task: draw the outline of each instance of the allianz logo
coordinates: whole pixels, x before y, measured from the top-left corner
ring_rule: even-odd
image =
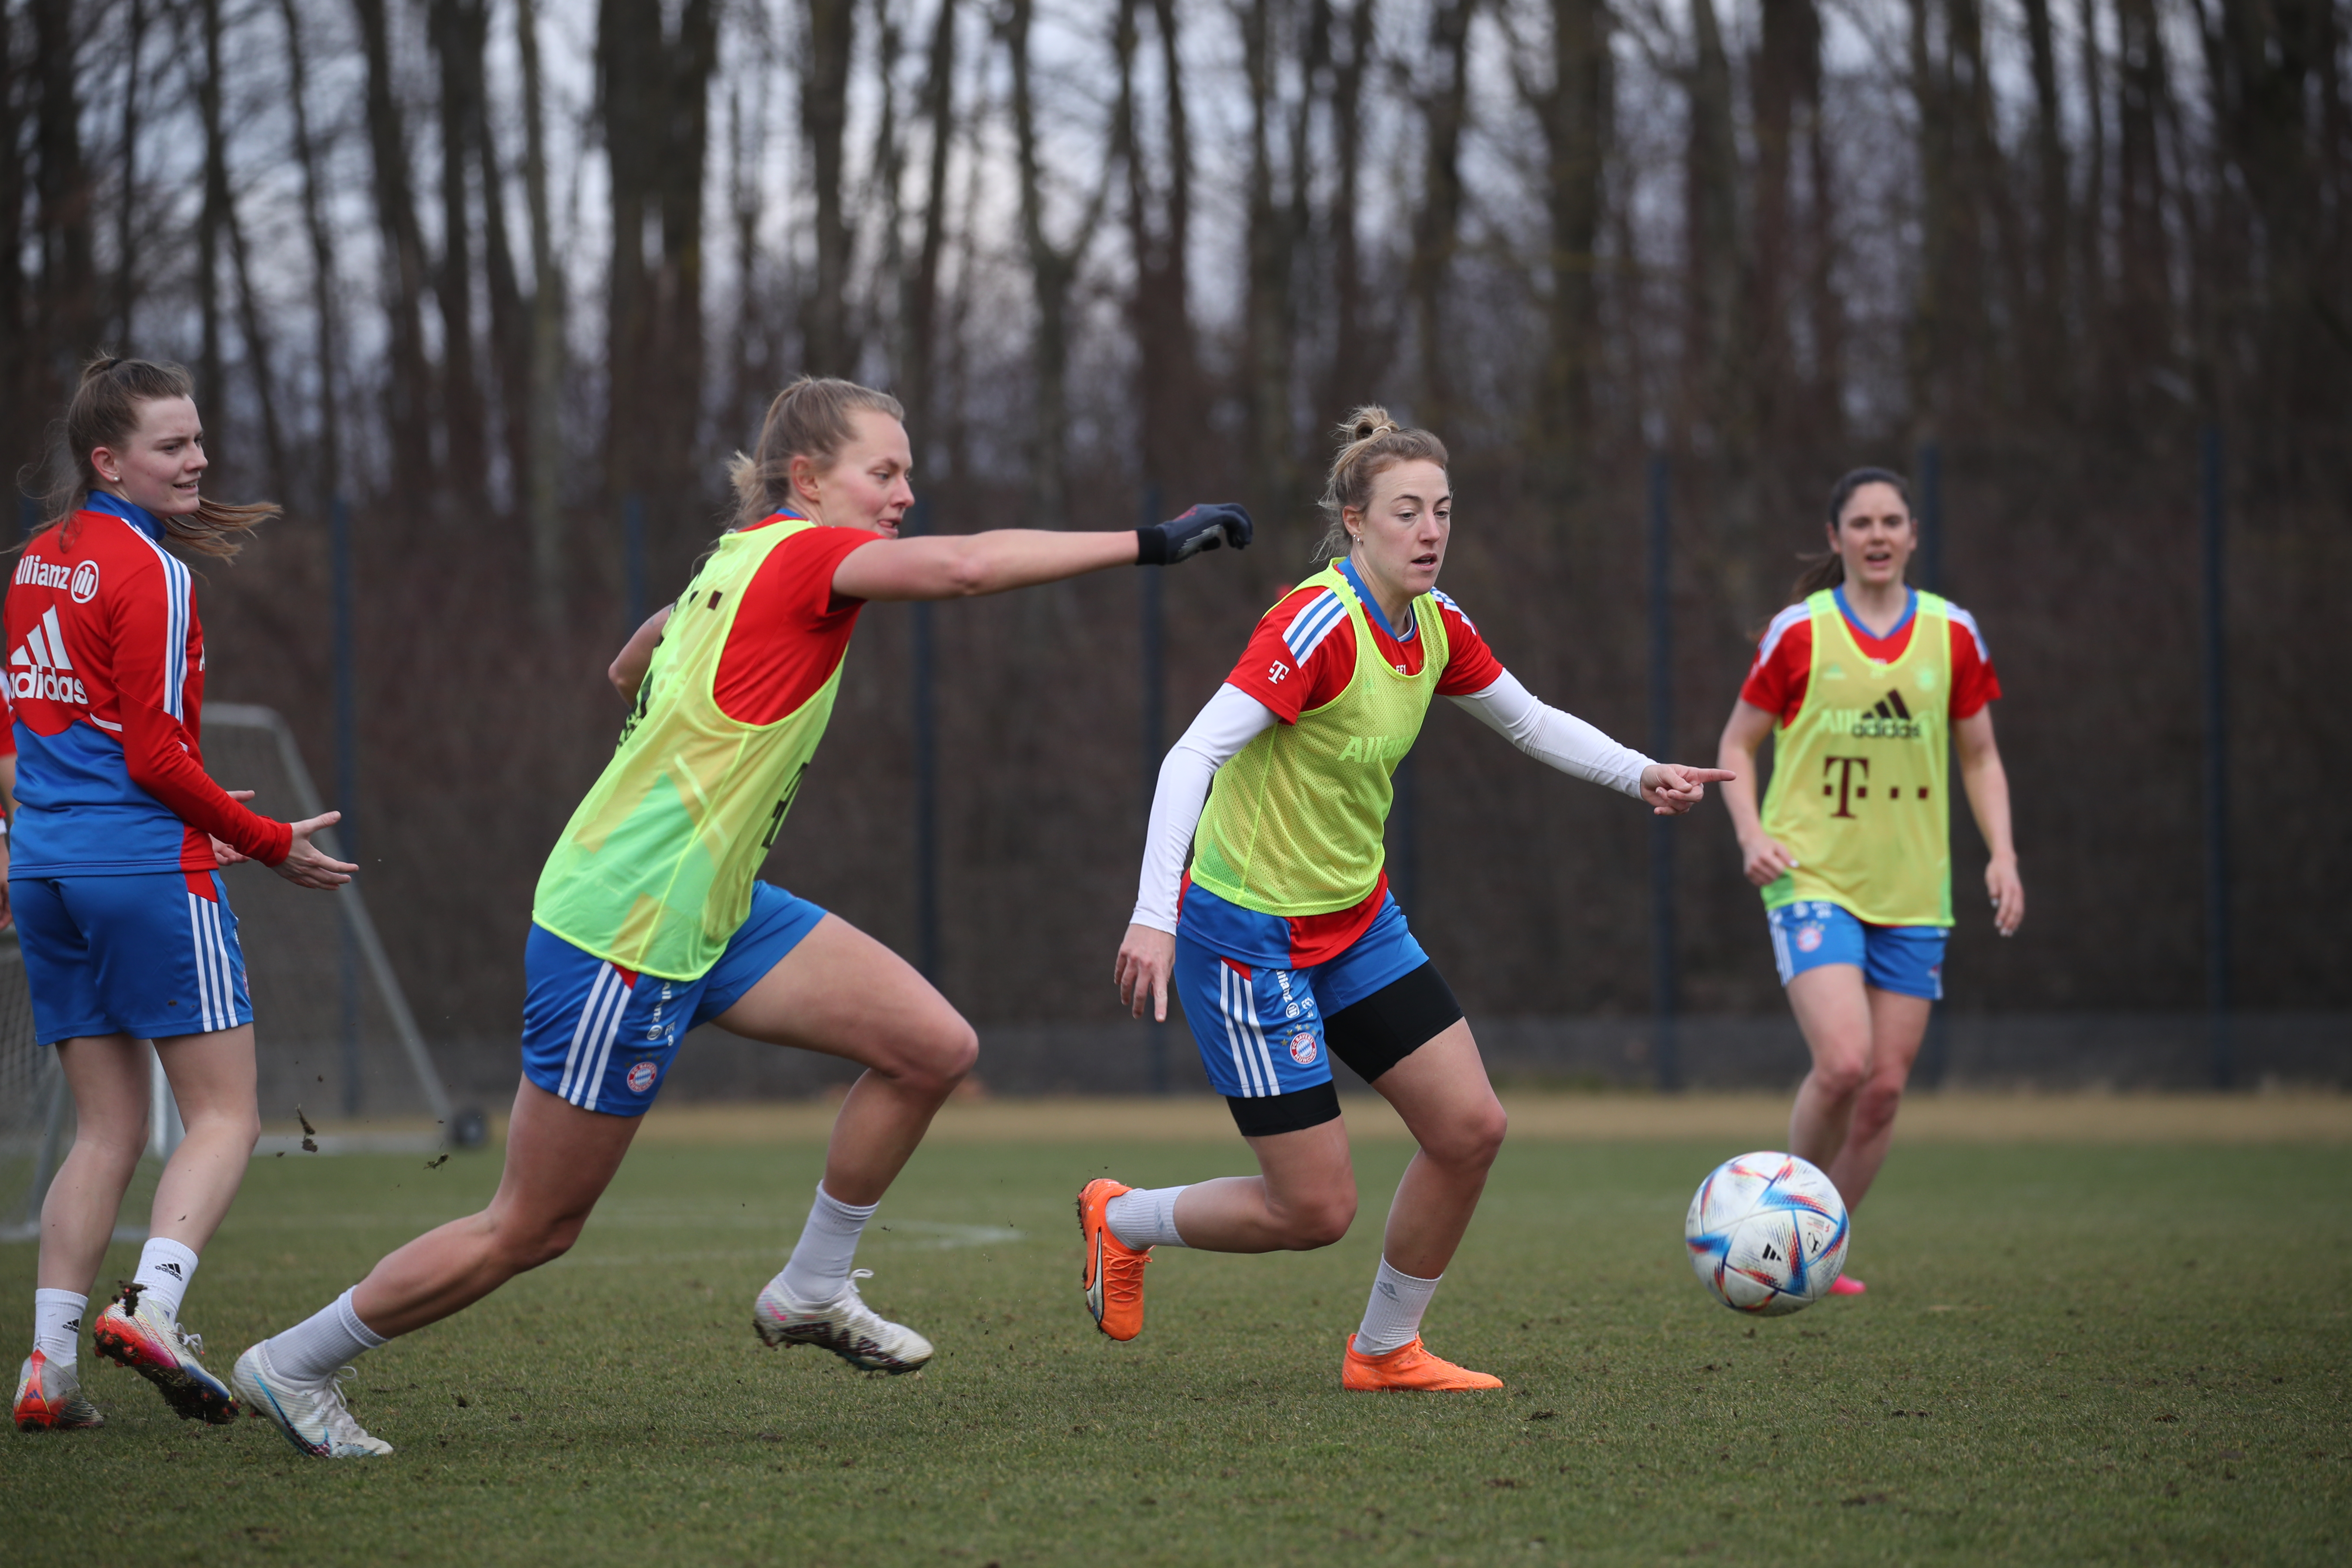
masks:
[[[89,700],[66,653],[55,606],[45,610],[39,623],[28,632],[26,639],[9,657],[8,680],[11,693],[17,701],[37,699],[86,707]]]
[[[12,581],[19,584],[65,591],[78,603],[88,603],[95,595],[100,576],[95,562],[85,561],[70,565],[26,556],[18,564]]]
[[[1402,757],[1412,747],[1412,736],[1350,736],[1336,760],[1342,762],[1354,761],[1382,763]]]

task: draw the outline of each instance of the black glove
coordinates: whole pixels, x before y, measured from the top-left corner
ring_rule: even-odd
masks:
[[[1237,503],[1210,503],[1194,506],[1175,519],[1139,530],[1139,565],[1169,565],[1229,542],[1236,550],[1247,547],[1255,529],[1247,511]]]

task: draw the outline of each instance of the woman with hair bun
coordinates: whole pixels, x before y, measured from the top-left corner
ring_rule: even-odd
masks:
[[[186,1129],[160,1178],[135,1278],[91,1324],[95,1349],[151,1380],[181,1417],[225,1424],[237,1414],[234,1394],[201,1363],[202,1339],[182,1329],[178,1313],[203,1249],[234,1202],[259,1131],[255,1048],[244,959],[218,866],[251,858],[304,888],[339,887],[355,868],[329,858],[310,842],[339,813],[289,824],[257,816],[205,774],[200,743],[205,657],[190,571],[167,546],[225,560],[275,505],[226,506],[201,494],[208,460],[189,377],[179,366],[104,356],[88,365],[55,437],[47,517],[23,548],[5,602],[6,673],[17,754],[17,812],[5,910],[17,923],[38,1043],[54,1046],[76,1109],[76,1138],[43,1200],[33,1350],[22,1367],[12,1415],[24,1432],[96,1426],[104,1419],[78,1389],[78,1340],[90,1289],[148,1134],[152,1040]]]
[[[1359,1201],[1329,1060],[1336,1054],[1394,1106],[1419,1144],[1389,1212],[1381,1259],[1363,1319],[1342,1355],[1345,1389],[1460,1390],[1501,1387],[1500,1379],[1445,1362],[1423,1347],[1420,1321],[1475,1209],[1506,1125],[1461,1006],[1413,937],[1386,883],[1382,837],[1395,768],[1413,743],[1432,699],[1445,695],[1540,763],[1647,802],[1661,816],[1688,812],[1722,772],[1657,763],[1537,700],[1500,665],[1461,607],[1435,587],[1450,535],[1453,506],[1444,443],[1368,405],[1345,423],[1320,506],[1328,521],[1320,568],[1266,613],[1231,674],[1163,763],[1153,804],[1138,902],[1114,967],[1122,1002],[1164,1020],[1170,985],[1177,987],[1208,1073],[1255,1155],[1261,1173],[1145,1191],[1097,1178],[1078,1197],[1085,1297],[1101,1331],[1122,1342],[1141,1332],[1143,1268],[1158,1246],[1244,1253],[1324,1247],[1348,1232]]]
[[[527,953],[522,1067],[499,1188],[487,1209],[412,1240],[311,1319],[247,1351],[235,1370],[237,1385],[301,1453],[341,1459],[390,1452],[352,1420],[333,1380],[338,1369],[387,1340],[444,1319],[570,1248],[622,1160],[687,1031],[707,1021],[754,1040],[840,1057],[865,1067],[838,1112],[814,1204],[791,1258],[752,1302],[752,1328],[767,1345],[814,1344],[866,1371],[911,1373],[932,1356],[930,1342],[864,1304],[851,1268],[862,1228],[977,1053],[974,1031],[914,967],[835,915],[757,878],[829,721],[849,640],[864,604],[992,595],[1124,564],[1164,565],[1251,536],[1242,508],[1210,504],[1142,530],[1089,532],[1004,530],[961,536],[898,537],[912,498],[910,447],[897,399],[843,380],[802,378],[772,401],[754,455],[731,465],[739,513],[677,601],[636,631],[609,671],[631,708],[614,756],[560,837],[539,881]]]
[[[1981,632],[1968,611],[1904,582],[1919,535],[1902,477],[1883,468],[1858,468],[1836,482],[1827,514],[1828,551],[1798,580],[1793,603],[1772,619],[1720,739],[1718,763],[1738,776],[1724,788],[1748,879],[1762,890],[1779,975],[1813,1058],[1791,1111],[1790,1150],[1829,1174],[1850,1210],[1861,1205],[1887,1153],[1898,1105],[1941,984],[1945,942],[1954,921],[1950,885],[1950,748],[1957,740],[1961,783],[1990,854],[1985,885],[2001,936],[2017,931],[2026,904],[2011,836],[2009,791],[1988,707],[2001,692]],[[1758,749],[1773,737],[1773,771],[1759,815],[1754,781]],[[1866,1288],[1850,1274],[1832,1284],[1835,1294],[1860,1295]]]

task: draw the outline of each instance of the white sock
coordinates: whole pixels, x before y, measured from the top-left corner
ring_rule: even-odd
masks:
[[[1158,1189],[1133,1189],[1110,1200],[1105,1210],[1106,1223],[1119,1241],[1131,1248],[1142,1249],[1156,1246],[1184,1247],[1188,1245],[1178,1233],[1173,1212],[1178,1197],[1188,1188],[1180,1185]]]
[[[786,1265],[772,1282],[788,1300],[803,1306],[818,1306],[834,1300],[847,1283],[856,1249],[864,1226],[877,1210],[879,1204],[859,1206],[844,1204],[828,1194],[820,1182],[806,1226]]]
[[[142,1300],[159,1306],[175,1321],[184,1298],[198,1265],[198,1255],[179,1242],[159,1237],[145,1241],[133,1280],[142,1290]]]
[[[321,1384],[364,1352],[386,1342],[386,1337],[373,1331],[359,1317],[353,1305],[354,1289],[349,1289],[308,1320],[268,1340],[266,1348],[271,1368],[288,1380],[302,1384]]]
[[[1355,1348],[1359,1354],[1378,1355],[1402,1348],[1418,1336],[1421,1321],[1442,1278],[1423,1279],[1395,1270],[1384,1258],[1381,1263],[1361,1323],[1355,1339]]]
[[[88,1296],[62,1289],[40,1289],[36,1291],[35,1348],[43,1352],[50,1364],[69,1370],[77,1362],[79,1338],[88,1303]]]

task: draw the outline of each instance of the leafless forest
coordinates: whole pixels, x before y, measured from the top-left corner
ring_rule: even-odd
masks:
[[[792,374],[845,373],[895,389],[908,405],[933,528],[1130,526],[1147,500],[1243,499],[1263,521],[1259,547],[1166,576],[1168,738],[1215,686],[1257,612],[1305,569],[1327,427],[1351,403],[1381,398],[1448,437],[1461,505],[1446,584],[1532,688],[1640,744],[1650,742],[1643,528],[1652,454],[1672,479],[1675,755],[1703,759],[1838,471],[1864,461],[1941,468],[1941,584],[1984,623],[2009,693],[2000,710],[2033,913],[2015,942],[1996,943],[1970,893],[1980,854],[1962,826],[1957,1005],[1973,1010],[2196,1007],[2203,997],[2200,437],[2218,427],[2226,455],[2229,713],[2237,995],[2254,1008],[2344,1008],[2347,642],[2338,607],[2352,560],[2352,3],[2310,0],[7,0],[0,41],[0,448],[30,464],[80,357],[101,344],[192,366],[226,499],[282,499],[289,517],[204,586],[212,694],[283,708],[334,793],[329,503],[348,498],[358,565],[359,775],[350,798],[376,913],[430,1029],[455,1038],[511,1032],[530,888],[544,849],[610,744],[621,711],[601,679],[630,598],[624,518],[642,515],[652,599],[674,594],[722,514],[721,463]],[[1104,1019],[1140,840],[1146,759],[1136,574],[933,612],[942,986],[982,1022]],[[1636,1012],[1649,1005],[1649,826],[1639,809],[1531,766],[1458,714],[1436,714],[1415,760],[1404,882],[1413,920],[1475,1015]],[[833,731],[769,872],[911,952],[918,947],[911,612],[867,612]],[[1720,1013],[1777,1006],[1764,930],[1717,808],[1676,826],[1684,1005]]]

